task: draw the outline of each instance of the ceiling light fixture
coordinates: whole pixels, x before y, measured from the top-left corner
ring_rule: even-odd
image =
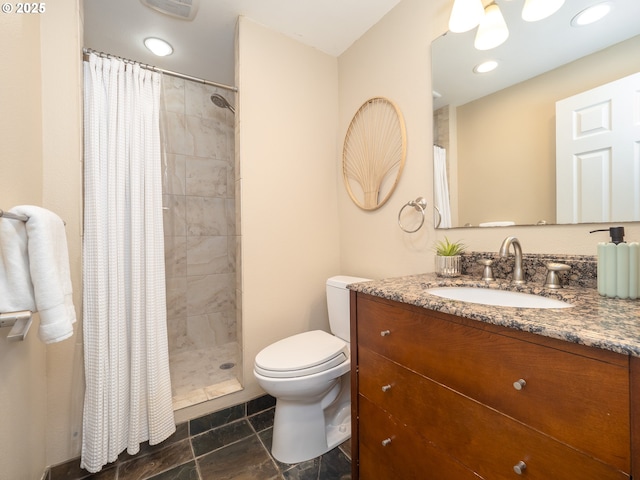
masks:
[[[488,50],[496,47],[505,42],[509,35],[509,32],[503,16],[497,4],[493,3],[485,7],[485,12],[476,34],[474,45],[477,50]]]
[[[578,13],[571,21],[571,26],[582,26],[594,23],[601,19],[609,13],[611,9],[611,4],[607,2],[597,4],[593,5]]]
[[[456,33],[462,33],[470,30],[478,26],[484,15],[484,8],[481,0],[454,0],[454,4],[451,13],[449,21],[449,31]]]
[[[526,0],[522,12],[522,19],[529,22],[533,22],[541,20],[550,16],[559,10],[566,0]]]
[[[476,73],[482,74],[483,73],[487,73],[493,71],[498,66],[498,62],[494,60],[489,60],[477,65],[473,68],[473,72]]]
[[[165,56],[169,55],[173,53],[173,47],[167,42],[161,39],[153,37],[149,37],[144,40],[144,45],[154,54],[158,56]]]

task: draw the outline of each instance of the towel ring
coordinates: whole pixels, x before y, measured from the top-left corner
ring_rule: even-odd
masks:
[[[400,227],[404,232],[409,233],[414,233],[418,231],[423,225],[425,220],[425,209],[427,205],[427,200],[423,197],[417,197],[416,200],[410,201],[403,206],[400,210],[398,214],[398,223]],[[414,207],[422,216],[420,224],[413,230],[409,230],[403,226],[401,220],[401,216],[404,210],[408,206]]]
[[[442,217],[441,213],[439,209],[436,205],[434,205],[434,209],[436,214],[437,214],[437,221],[435,225],[435,228],[439,228],[441,223]]]

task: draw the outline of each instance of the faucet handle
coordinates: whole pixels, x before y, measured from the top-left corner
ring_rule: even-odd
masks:
[[[491,266],[493,262],[493,259],[480,259],[478,262],[479,265],[483,265],[484,267],[482,276],[482,280],[488,281],[492,281],[495,280]]]
[[[564,271],[568,271],[572,268],[570,266],[565,264],[554,262],[546,262],[545,265],[547,269],[547,275],[546,280],[544,286],[551,289],[558,289],[562,288],[561,281],[558,272]]]

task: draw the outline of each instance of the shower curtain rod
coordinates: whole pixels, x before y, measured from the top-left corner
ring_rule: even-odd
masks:
[[[239,91],[237,87],[214,82],[196,77],[169,70],[135,61],[114,55],[101,52],[88,48],[83,48],[83,59],[87,61],[89,53],[93,53],[104,58],[117,58],[127,63],[138,64],[142,67],[151,70],[172,76],[179,78],[193,81],[207,85],[217,87],[235,92]]]

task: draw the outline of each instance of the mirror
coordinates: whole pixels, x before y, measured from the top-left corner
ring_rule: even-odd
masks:
[[[439,227],[556,224],[556,102],[640,71],[640,3],[636,0],[608,0],[612,7],[608,16],[589,26],[571,27],[571,20],[576,14],[600,0],[571,0],[552,16],[531,24],[521,19],[522,0],[498,2],[510,32],[508,40],[493,50],[479,51],[473,46],[476,29],[463,33],[446,33],[432,43],[432,62],[434,125],[434,144],[444,148],[434,147],[434,205],[442,205],[437,192],[449,189],[451,224]],[[498,69],[479,75],[473,72],[475,66],[486,60],[498,61]],[[614,221],[633,221],[633,217]]]

